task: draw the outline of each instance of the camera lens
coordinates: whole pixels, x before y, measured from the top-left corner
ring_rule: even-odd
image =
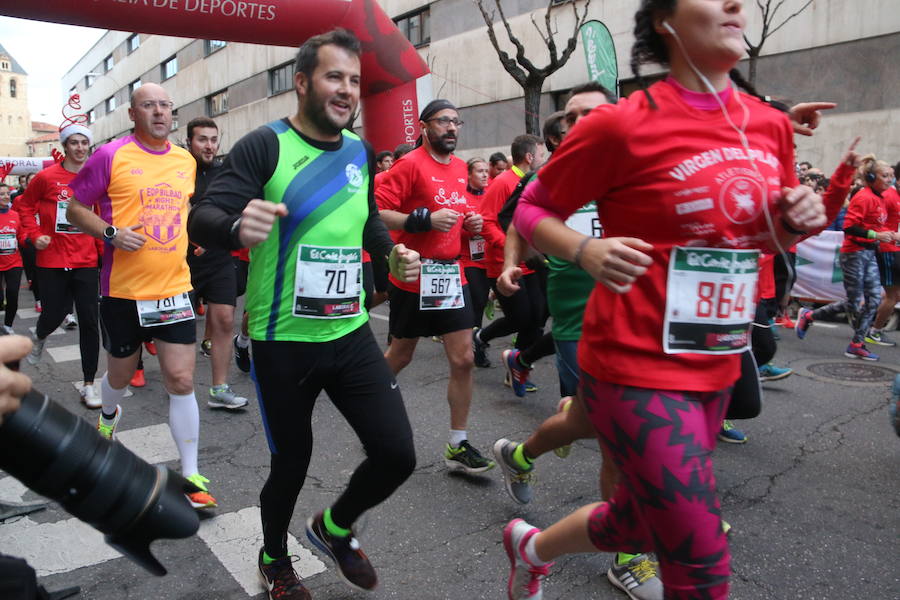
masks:
[[[7,416],[0,427],[0,467],[36,492],[61,504],[68,512],[106,534],[106,542],[154,574],[164,575],[167,571],[150,553],[149,545],[158,538],[176,539],[192,536],[199,528],[199,518],[183,494],[197,489],[180,475],[166,468],[150,465],[122,445],[105,439],[89,424],[40,393],[31,390],[23,399],[19,411]]]

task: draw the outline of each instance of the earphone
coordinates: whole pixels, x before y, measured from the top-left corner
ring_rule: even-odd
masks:
[[[754,159],[745,133],[749,120],[749,111],[735,86],[733,81],[729,80],[736,100],[743,110],[744,119],[741,127],[737,126],[733,121],[718,93],[710,81],[695,65],[691,59],[674,28],[664,19],[661,24],[674,38],[689,66],[702,82],[716,101],[730,126],[737,132],[741,144],[747,154],[748,161],[764,186],[766,180],[757,166]],[[788,280],[794,279],[794,273],[789,261],[787,253],[781,245],[777,237],[767,200],[763,200],[762,206],[767,226],[773,242],[782,258],[788,271]],[[876,178],[872,172],[872,181]],[[866,173],[867,181],[870,174]],[[787,288],[785,294],[789,293]]]
[[[876,160],[872,160],[870,168],[866,170],[864,177],[865,177],[866,182],[870,183],[870,184],[875,182],[877,178],[875,171],[877,164]]]

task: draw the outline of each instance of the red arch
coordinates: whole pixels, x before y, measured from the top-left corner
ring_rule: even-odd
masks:
[[[416,85],[430,72],[414,48],[374,0],[41,0],[37,3],[18,0],[0,0],[0,14],[28,19],[152,34],[193,37],[202,32],[221,40],[296,47],[309,37],[336,27],[344,27],[354,32],[363,44],[362,68],[363,80],[362,99],[365,136],[377,150],[392,149],[398,144],[414,139],[420,100],[427,103],[431,85]],[[428,87],[423,94],[417,94],[417,88]]]

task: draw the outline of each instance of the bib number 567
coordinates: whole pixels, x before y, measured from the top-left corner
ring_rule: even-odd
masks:
[[[451,278],[435,278],[431,280],[431,294],[435,295],[448,293],[450,289],[451,282]]]
[[[744,318],[748,318],[747,312],[746,284],[742,283],[738,286],[732,283],[720,283],[701,281],[698,285],[697,293],[696,316],[702,318],[728,319],[735,315]]]

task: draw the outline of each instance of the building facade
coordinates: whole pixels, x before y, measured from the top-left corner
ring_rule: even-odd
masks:
[[[28,75],[11,54],[0,44],[0,133],[0,156],[13,157],[25,156],[27,151],[27,140],[33,136],[31,125],[30,113],[28,107]]]
[[[161,83],[170,93],[178,108],[171,141],[184,143],[184,126],[193,116],[212,116],[220,125],[223,153],[244,134],[264,123],[284,116],[295,110],[292,63],[296,49],[280,47],[109,31],[82,57],[63,79],[63,93],[78,93],[98,144],[130,132],[127,108],[130,92],[144,82]],[[859,149],[877,154],[892,163],[900,159],[900,79],[892,62],[900,55],[900,16],[895,0],[817,0],[767,40],[758,64],[757,87],[761,92],[788,101],[828,100],[838,102],[814,138],[797,137],[798,157],[831,170],[854,135],[864,136]],[[460,106],[465,126],[460,137],[459,154],[465,158],[507,150],[511,139],[524,131],[523,90],[502,68],[487,35],[484,20],[472,0],[382,0],[381,5],[420,52],[432,71],[433,97],[446,97]],[[633,89],[634,83],[628,65],[636,0],[594,0],[588,7],[588,18],[602,21],[613,34],[622,89]],[[535,64],[545,65],[547,51],[532,20],[542,23],[548,0],[502,0],[510,26]],[[567,91],[588,78],[581,42],[566,65],[546,80],[541,103],[542,118],[561,106]],[[552,0],[552,20],[560,46],[574,29],[573,0]],[[751,40],[762,28],[756,3],[746,2]],[[496,30],[502,46],[513,55],[515,50],[498,22]],[[788,0],[781,13],[790,14],[802,6],[805,0]],[[574,4],[581,10],[585,0],[575,0]],[[483,0],[490,11],[494,0]]]

